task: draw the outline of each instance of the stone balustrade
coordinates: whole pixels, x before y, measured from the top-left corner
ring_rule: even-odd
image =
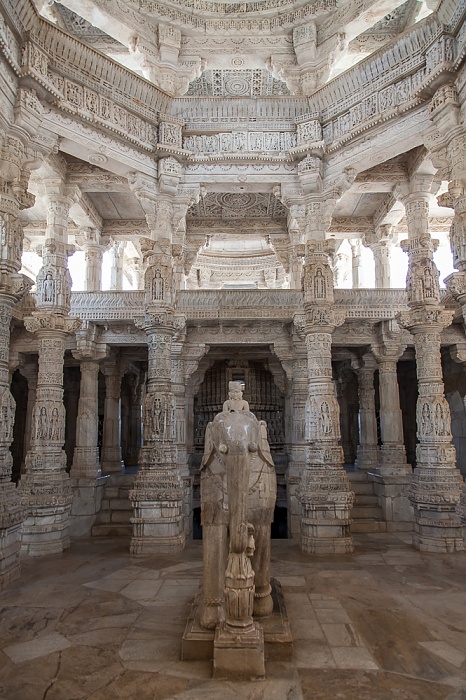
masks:
[[[176,312],[185,315],[187,320],[206,319],[252,319],[291,320],[294,314],[302,312],[303,306],[303,293],[296,290],[193,290],[177,292]],[[144,314],[144,291],[100,291],[98,292],[73,292],[71,299],[71,315],[85,321],[106,322],[131,321]],[[407,309],[407,292],[402,289],[336,289],[334,303],[338,310],[344,310],[348,320],[365,319],[377,321],[394,318],[396,314]],[[14,307],[13,318],[20,319],[32,312],[35,306],[34,295],[29,295]],[[441,293],[442,301],[447,308],[457,308],[457,304],[446,291]]]

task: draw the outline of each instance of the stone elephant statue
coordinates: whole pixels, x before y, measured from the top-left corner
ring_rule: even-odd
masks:
[[[201,627],[213,630],[224,617],[224,595],[225,573],[229,551],[246,550],[251,553],[255,587],[253,613],[257,618],[269,615],[273,608],[270,581],[270,531],[276,499],[276,474],[267,439],[266,423],[257,419],[249,410],[225,410],[215,416],[206,428],[204,456],[201,465],[201,520],[203,528],[203,551],[204,565],[202,610],[200,620]],[[239,473],[246,473],[245,488],[246,492],[246,523],[238,529],[233,511],[237,506],[234,477]]]

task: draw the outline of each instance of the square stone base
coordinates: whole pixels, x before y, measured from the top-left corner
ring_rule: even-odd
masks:
[[[271,582],[274,607],[271,615],[265,618],[259,618],[264,633],[265,655],[266,660],[293,660],[293,642],[282,591],[279,581],[272,577]],[[208,660],[213,659],[214,651],[214,630],[207,630],[201,627],[199,623],[201,601],[202,597],[202,588],[200,587],[192,606],[182,640],[181,655],[182,660]]]
[[[264,647],[264,637],[262,627],[255,621],[252,630],[231,633],[223,622],[215,629],[213,664],[213,678],[236,679],[240,678],[247,679],[259,679],[265,677]]]

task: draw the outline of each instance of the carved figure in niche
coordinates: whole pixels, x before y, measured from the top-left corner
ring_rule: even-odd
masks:
[[[267,437],[267,426],[246,408],[241,408],[242,399],[238,397],[225,402],[225,406],[235,406],[219,413],[207,427],[205,437],[205,448],[201,469],[201,501],[203,536],[204,573],[200,625],[213,630],[226,614],[227,624],[242,610],[242,616],[250,619],[250,615],[261,617],[271,614],[273,606],[270,582],[270,530],[276,498],[276,477]],[[235,572],[248,573],[242,582],[236,581]],[[230,394],[232,384],[242,387],[240,382],[230,382]],[[253,560],[248,563],[250,552]]]
[[[321,403],[320,414],[320,421],[322,434],[327,435],[331,433],[333,429],[333,424],[328,403],[325,401]]]
[[[242,399],[244,383],[239,381],[229,381],[229,387],[228,400],[223,403],[223,412],[238,411],[249,411],[249,406],[248,402]]]
[[[153,283],[153,299],[161,301],[164,299],[164,281],[161,274],[161,272],[158,268],[155,272]]]
[[[40,409],[38,419],[36,433],[36,437],[39,439],[47,439],[49,431],[48,428],[48,421],[47,410],[45,406],[42,406]]]
[[[427,435],[432,435],[433,431],[433,424],[431,414],[431,406],[427,403],[423,403],[421,413],[421,429],[423,434],[429,436]]]
[[[155,398],[154,401],[153,408],[152,421],[153,431],[155,435],[160,435],[162,430],[162,407],[160,398]]]
[[[42,287],[42,300],[45,302],[53,302],[54,298],[54,294],[55,286],[52,274],[51,272],[47,272]]]
[[[316,299],[326,299],[326,281],[322,271],[320,268],[318,268],[315,275],[314,284],[314,294]]]
[[[437,435],[442,436],[446,435],[447,430],[446,429],[446,424],[445,420],[444,413],[442,406],[438,403],[435,410],[435,425],[436,429],[435,431]]]
[[[434,283],[432,273],[430,267],[426,267],[424,271],[424,294],[426,298],[431,298],[435,296],[434,291]]]
[[[59,434],[60,430],[58,408],[54,407],[51,414],[50,425],[50,439],[55,440],[59,439]]]

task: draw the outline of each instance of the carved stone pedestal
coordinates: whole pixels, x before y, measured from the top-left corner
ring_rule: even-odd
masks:
[[[247,679],[257,679],[264,678],[265,674],[264,649],[264,635],[260,623],[254,622],[249,631],[242,630],[241,635],[233,634],[223,622],[215,630],[214,647],[213,678]]]
[[[96,520],[97,514],[100,510],[105,486],[109,477],[104,476],[92,479],[80,478],[71,478],[70,483],[72,490],[73,497],[70,516],[70,536],[75,537],[83,537],[90,536],[92,528]]]
[[[185,534],[182,514],[183,500],[183,492],[182,483],[176,467],[176,447],[168,445],[160,448],[147,446],[141,447],[141,468],[134,481],[130,496],[133,507],[133,516],[131,520],[134,529],[129,551],[134,555],[148,555],[157,553],[182,551],[185,545]]]
[[[372,473],[368,474],[368,480],[374,484],[374,493],[377,497],[382,508],[383,518],[386,524],[386,528],[388,532],[406,531],[411,532],[413,529],[413,520],[414,518],[413,509],[409,499],[409,490],[412,479],[412,474],[386,476],[376,473]]]
[[[302,522],[301,527],[301,548],[303,552],[310,554],[345,554],[353,552],[353,543],[350,531],[350,513],[354,498],[354,494],[349,489],[349,482],[346,474],[342,469],[332,465],[327,466],[315,464],[314,460],[312,464],[307,464],[301,483]],[[331,448],[337,451],[342,454],[341,448]]]

